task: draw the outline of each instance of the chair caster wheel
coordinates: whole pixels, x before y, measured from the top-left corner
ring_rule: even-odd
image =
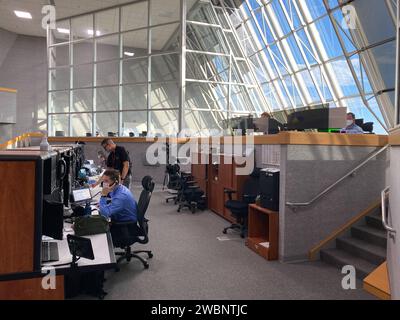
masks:
[[[168,199],[166,199],[166,203],[170,202],[168,200]]]
[[[150,259],[153,258],[153,254],[152,253],[148,253],[148,256]]]
[[[245,237],[242,233],[241,236],[240,234],[241,238],[243,238],[244,240]]]
[[[227,230],[223,230],[223,234],[227,234]]]
[[[147,269],[149,268],[149,264],[147,262],[145,265],[144,263],[144,268]]]

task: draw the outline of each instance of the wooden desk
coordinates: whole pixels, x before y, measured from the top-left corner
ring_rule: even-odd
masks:
[[[248,237],[246,243],[247,246],[254,251],[268,260],[278,260],[278,247],[279,219],[278,212],[272,211],[261,207],[255,204],[250,204],[248,215]],[[261,245],[261,243],[269,243],[269,247]]]

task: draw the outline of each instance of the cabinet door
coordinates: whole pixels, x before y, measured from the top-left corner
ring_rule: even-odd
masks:
[[[34,267],[34,248],[35,208],[35,181],[38,177],[35,177],[35,161],[16,161],[0,160],[0,176],[5,183],[0,194],[0,250],[1,254],[0,265],[0,274],[32,272]]]

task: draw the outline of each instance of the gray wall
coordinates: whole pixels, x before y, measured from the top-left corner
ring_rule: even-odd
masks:
[[[369,156],[377,148],[334,146],[282,146],[281,155],[280,214],[279,246],[280,261],[291,261],[307,259],[308,251],[333,232],[368,207],[380,197],[380,193],[386,185],[386,172],[389,166],[388,153],[382,154],[358,171],[354,177],[349,177],[337,187],[311,206],[294,211],[285,205],[286,202],[307,202],[320,192],[340,178]]]
[[[17,124],[7,125],[0,124],[0,143],[24,133],[46,128],[46,112],[47,98],[46,100],[47,85],[46,68],[47,70],[46,53],[46,42],[45,38],[17,35],[13,33],[0,29],[0,86],[13,88],[18,90],[17,97]]]

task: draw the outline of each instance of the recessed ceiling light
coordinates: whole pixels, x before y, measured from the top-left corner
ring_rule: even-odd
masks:
[[[94,31],[91,29],[90,29],[87,31],[89,35],[92,35],[90,36],[94,35]],[[96,32],[96,36],[100,36],[101,35],[100,31],[97,30]]]
[[[70,30],[69,29],[61,28],[57,28],[57,30],[59,33],[68,34],[70,33]]]
[[[135,55],[135,53],[131,52],[124,52],[124,55],[129,56],[131,57]]]
[[[28,12],[22,11],[14,10],[15,15],[20,18],[28,19],[32,19],[32,15]]]

